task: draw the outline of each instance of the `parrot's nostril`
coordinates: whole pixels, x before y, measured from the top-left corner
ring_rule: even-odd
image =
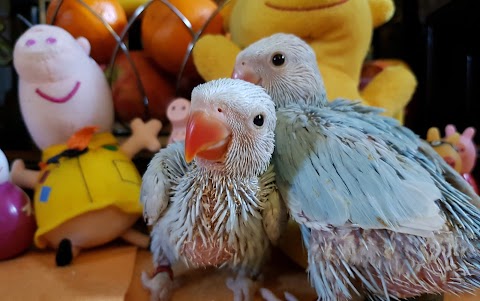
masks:
[[[32,39],[28,39],[25,44],[28,48],[29,47],[35,44],[36,42],[36,41]]]
[[[52,44],[56,43],[57,39],[53,37],[49,37],[46,39],[46,43],[48,44]]]
[[[224,112],[223,111],[220,107],[216,109],[218,110],[217,111],[220,113]]]
[[[245,65],[245,62],[240,63],[243,65]]]

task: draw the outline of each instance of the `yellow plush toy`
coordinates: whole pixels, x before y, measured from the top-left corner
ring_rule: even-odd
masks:
[[[360,74],[371,43],[373,28],[382,25],[392,17],[395,8],[392,0],[231,0],[222,12],[225,22],[225,28],[229,35],[205,35],[198,41],[193,50],[194,62],[200,75],[206,80],[231,76],[237,52],[261,38],[280,32],[295,34],[309,42],[316,52],[318,64],[323,76],[327,90],[327,97],[331,99],[342,97],[350,99],[361,100],[366,104],[385,108],[387,114],[403,121],[403,111],[410,99],[416,87],[416,78],[404,64],[398,63],[386,65],[368,84],[365,88],[359,91]]]
[[[454,169],[461,174],[462,166],[462,160],[460,154],[455,146],[459,143],[460,139],[460,134],[457,132],[450,135],[444,138],[441,137],[439,129],[436,127],[430,127],[427,132],[427,140],[436,152]]]

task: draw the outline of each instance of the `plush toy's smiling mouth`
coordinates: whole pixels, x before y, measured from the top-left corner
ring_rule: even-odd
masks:
[[[340,5],[348,1],[349,0],[340,0],[338,1],[333,3],[314,5],[316,6],[304,7],[293,7],[283,6],[275,4],[273,4],[267,1],[265,4],[268,7],[276,10],[289,11],[294,11],[301,12],[317,10],[325,9]]]
[[[72,90],[66,95],[62,97],[57,97],[51,96],[43,92],[38,88],[35,91],[39,96],[51,102],[56,103],[64,103],[71,99],[76,93],[78,90],[80,86],[80,82],[78,81],[77,81],[74,86]]]

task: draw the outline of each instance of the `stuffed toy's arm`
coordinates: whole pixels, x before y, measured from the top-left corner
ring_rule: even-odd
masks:
[[[37,183],[40,176],[40,172],[35,170],[30,170],[25,167],[25,162],[21,159],[17,159],[12,163],[11,174],[11,179],[14,184],[22,188],[34,189]]]
[[[224,35],[205,35],[198,40],[193,50],[193,60],[198,72],[205,81],[208,81],[220,78],[230,77],[234,66],[237,54],[240,52],[240,48]]]
[[[145,123],[139,118],[134,118],[131,123],[132,134],[120,147],[123,152],[131,159],[142,149],[147,149],[152,152],[158,151],[161,147],[160,141],[158,139],[158,135],[162,127],[162,123],[156,119],[152,119]]]
[[[393,0],[369,0],[369,2],[372,18],[372,23],[374,28],[378,27],[384,24],[390,20],[394,14],[395,8]]]
[[[368,105],[386,108],[386,115],[398,118],[398,115],[402,115],[403,110],[411,99],[412,96],[415,91],[417,83],[415,75],[405,66],[400,64],[387,67],[375,76],[369,84],[361,91],[361,95]]]

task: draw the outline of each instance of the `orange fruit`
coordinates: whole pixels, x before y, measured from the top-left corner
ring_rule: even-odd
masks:
[[[181,20],[173,11],[160,1],[154,1],[144,12],[141,25],[142,43],[144,49],[155,61],[161,68],[173,74],[178,74],[189,44],[193,38],[189,31]],[[193,31],[197,33],[217,8],[217,4],[211,0],[170,0],[170,3],[174,6],[188,19],[192,26]],[[223,33],[223,17],[218,13],[211,21],[207,27],[202,34],[219,34]],[[195,70],[191,57],[187,65],[186,73],[190,73]]]
[[[112,94],[117,117],[122,121],[129,122],[136,117],[146,117],[155,118],[161,120],[163,124],[167,124],[168,120],[166,114],[166,110],[168,105],[175,96],[175,91],[173,82],[155,67],[155,64],[147,56],[143,51],[130,51],[129,53],[132,60],[138,73],[145,93],[149,101],[148,106],[149,116],[143,116],[146,112],[143,100],[143,95],[138,84],[136,75],[129,60],[122,51],[117,56],[113,67]]]
[[[116,43],[114,38],[102,22],[87,8],[77,0],[52,0],[49,5],[47,11],[47,23],[51,24],[57,7],[61,1],[61,5],[56,16],[53,24],[63,28],[76,38],[82,36],[88,39],[91,45],[91,57],[96,60],[98,64],[108,64],[112,56]],[[84,0],[82,1],[103,18],[114,30],[119,35],[127,24],[127,18],[124,10],[117,0]]]

